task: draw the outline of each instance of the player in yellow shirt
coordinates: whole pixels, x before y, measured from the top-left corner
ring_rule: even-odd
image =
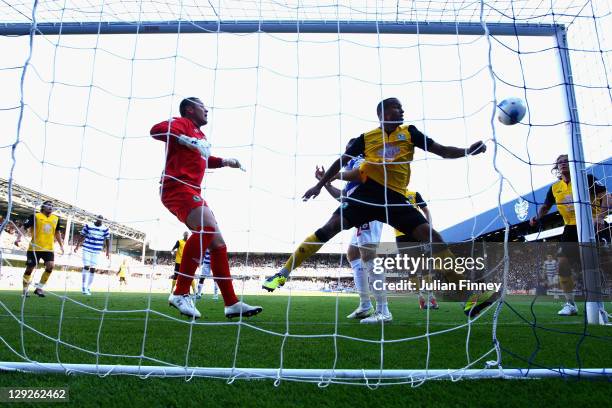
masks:
[[[422,242],[429,242],[431,237],[434,243],[442,244],[437,247],[442,249],[433,254],[438,257],[453,256],[438,232],[430,229],[430,225],[420,212],[406,201],[404,194],[410,180],[411,170],[410,166],[416,147],[445,158],[459,158],[486,152],[486,147],[481,140],[466,148],[444,146],[427,137],[412,125],[405,125],[403,116],[404,112],[400,101],[396,98],[388,98],[379,103],[376,110],[381,126],[358,137],[338,160],[331,165],[316,185],[305,192],[302,199],[306,200],[318,196],[324,185],[328,183],[351,158],[363,155],[365,160],[360,167],[361,183],[353,193],[343,201],[327,223],[304,241],[289,258],[282,269],[276,274],[266,279],[262,285],[265,290],[272,291],[285,283],[291,271],[316,252],[328,241],[341,231],[376,220],[386,223]],[[467,303],[466,313],[473,315],[490,304],[493,293],[485,293]],[[458,282],[460,277],[454,270],[444,270],[445,276],[449,281]],[[388,322],[389,318],[381,314],[374,318],[380,322]],[[364,267],[369,271],[374,267],[371,260]]]
[[[564,222],[564,228],[560,241],[562,242],[557,254],[558,262],[559,284],[565,295],[566,303],[557,314],[561,316],[570,316],[577,315],[578,310],[574,298],[574,284],[571,269],[580,267],[580,256],[577,245],[569,245],[564,243],[575,243],[579,242],[575,214],[568,155],[562,154],[556,159],[553,171],[559,180],[549,188],[544,204],[538,210],[537,215],[530,220],[530,225],[535,226],[549,211],[555,204]],[[609,197],[605,187],[591,175],[587,175],[587,180],[590,196],[594,225],[597,231],[603,224],[609,208]]]
[[[119,283],[120,287],[122,285],[126,286],[127,282],[126,277],[128,272],[128,268],[127,261],[124,259],[121,264],[117,274],[119,278]]]
[[[23,295],[28,297],[28,290],[32,277],[32,273],[38,264],[40,260],[44,261],[45,269],[38,284],[36,284],[35,294],[40,297],[45,297],[43,289],[49,278],[54,268],[54,239],[60,245],[61,253],[64,253],[62,237],[60,233],[60,220],[58,216],[53,213],[53,203],[50,201],[44,201],[40,210],[28,218],[24,224],[24,230],[32,229],[31,240],[27,251],[26,268],[23,277]],[[19,245],[19,237],[14,244]]]
[[[173,293],[178,277],[184,249],[186,242],[189,237],[189,232],[184,232],[183,239],[178,239],[171,251],[172,254],[175,255],[175,264],[174,273],[172,276],[171,293]],[[195,280],[192,280],[191,285],[192,290],[195,294],[196,284]]]

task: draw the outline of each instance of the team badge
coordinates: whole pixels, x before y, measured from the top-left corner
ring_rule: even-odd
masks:
[[[400,152],[400,148],[396,146],[390,145],[386,145],[382,148],[377,151],[379,157],[383,157],[387,159],[392,159],[397,156]]]
[[[521,197],[520,196],[514,206],[515,213],[517,217],[520,221],[524,221],[527,219],[528,215],[529,207],[529,203]]]
[[[202,200],[202,198],[200,196],[196,195],[194,195],[193,198],[194,202],[201,202]]]

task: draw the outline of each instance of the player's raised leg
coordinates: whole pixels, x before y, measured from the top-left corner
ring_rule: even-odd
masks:
[[[320,228],[313,234],[309,236],[303,241],[289,258],[279,272],[265,280],[262,285],[263,289],[268,291],[272,291],[284,285],[291,272],[298,267],[307,259],[318,251],[323,245],[340,232],[342,228],[349,229],[354,225],[350,223],[346,219],[342,219],[338,211],[336,211],[324,226]]]

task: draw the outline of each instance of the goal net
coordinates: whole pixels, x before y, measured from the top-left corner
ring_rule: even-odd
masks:
[[[610,332],[605,309],[612,284],[608,209],[612,199],[600,193],[594,224],[587,173],[612,192],[612,93],[611,89],[612,7],[607,1],[316,1],[37,1],[30,3],[9,0],[0,4],[0,29],[3,58],[0,64],[0,120],[6,127],[0,142],[2,261],[0,277],[0,369],[114,375],[254,378],[331,383],[418,385],[428,379],[546,376],[609,376]],[[369,325],[345,318],[359,303],[346,253],[355,230],[343,231],[324,245],[320,252],[294,271],[286,286],[270,295],[261,290],[262,280],[277,272],[298,245],[326,222],[339,203],[325,192],[305,203],[301,195],[314,184],[317,165],[327,168],[344,153],[348,140],[380,126],[376,105],[389,96],[400,99],[405,120],[440,145],[465,148],[482,139],[486,153],[447,161],[427,149],[415,149],[408,190],[420,193],[432,217],[432,225],[457,253],[481,260],[485,270],[473,282],[499,284],[493,304],[474,317],[463,313],[467,292],[459,299],[438,297],[439,309],[427,305],[432,291],[422,290],[426,308],[419,309],[419,291],[386,287],[392,322]],[[265,307],[261,316],[225,320],[222,301],[215,299],[213,282],[205,276],[203,296],[195,302],[204,318],[194,321],[180,317],[167,301],[174,264],[173,246],[186,229],[159,200],[159,178],[167,152],[148,133],[152,125],[179,115],[179,102],[188,97],[200,97],[208,111],[208,124],[203,129],[216,157],[238,158],[247,172],[225,168],[206,172],[202,195],[214,212],[228,248],[235,290],[243,300]],[[557,262],[562,221],[554,206],[538,226],[528,225],[557,178],[552,169],[559,155],[567,153],[575,185],[568,205],[575,204],[582,255],[575,245],[572,296],[578,315],[559,316],[568,295],[554,272],[546,273],[544,261]],[[45,288],[46,298],[21,296],[28,237],[15,244],[24,220],[38,211],[45,200],[53,200],[62,230],[63,255],[56,244],[54,269]],[[81,293],[81,252],[72,252],[82,227],[101,213],[112,231],[111,259],[101,257],[90,296]],[[527,112],[519,123],[507,127],[498,121],[498,104],[511,96],[522,99]],[[386,225],[377,252],[378,260],[396,256],[395,232]],[[398,284],[404,276],[386,265],[387,281]],[[123,263],[127,277],[121,283],[118,274]],[[33,272],[34,284],[45,268]]]

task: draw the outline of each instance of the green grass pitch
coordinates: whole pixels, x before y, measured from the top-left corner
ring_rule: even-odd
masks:
[[[24,361],[9,346],[30,359],[42,362],[161,365],[158,361],[181,366],[224,367],[235,367],[278,368],[281,363],[286,368],[354,369],[379,369],[382,362],[386,369],[424,369],[429,359],[429,368],[462,368],[477,359],[492,349],[492,309],[469,327],[460,327],[467,320],[457,303],[441,303],[440,310],[427,312],[419,310],[415,297],[395,297],[389,300],[394,322],[384,326],[366,326],[345,318],[357,304],[355,296],[247,296],[248,303],[263,305],[264,312],[240,327],[224,318],[222,301],[213,301],[208,296],[197,304],[204,317],[194,325],[167,306],[167,296],[161,294],[101,293],[88,297],[72,292],[66,299],[51,294],[44,299],[33,297],[27,299],[22,312],[22,300],[17,292],[0,292],[0,335],[5,343],[0,344],[0,361]],[[224,380],[196,378],[141,379],[133,376],[111,376],[104,378],[90,375],[72,376],[0,372],[0,386],[69,386],[71,402],[77,406],[118,405],[178,406],[187,401],[209,402],[230,401],[246,406],[331,406],[374,403],[383,406],[405,406],[407,401],[423,405],[432,403],[454,406],[478,406],[499,403],[501,398],[509,404],[550,401],[553,406],[567,400],[579,403],[602,401],[610,392],[610,381],[573,379],[429,381],[417,388],[406,385],[383,386],[373,391],[366,387],[334,384],[324,388],[312,383],[283,382],[276,388],[271,380],[234,381],[231,385]],[[497,336],[501,344],[503,368],[578,367],[612,367],[611,327],[585,326],[582,310],[579,316],[562,318],[556,315],[561,302],[541,297],[532,305],[532,297],[511,296],[500,314]],[[473,366],[482,369],[485,361],[496,358],[493,352]],[[22,328],[17,319],[22,313],[29,328]],[[388,342],[383,347],[377,342],[383,335]],[[299,337],[285,337],[286,332]]]

